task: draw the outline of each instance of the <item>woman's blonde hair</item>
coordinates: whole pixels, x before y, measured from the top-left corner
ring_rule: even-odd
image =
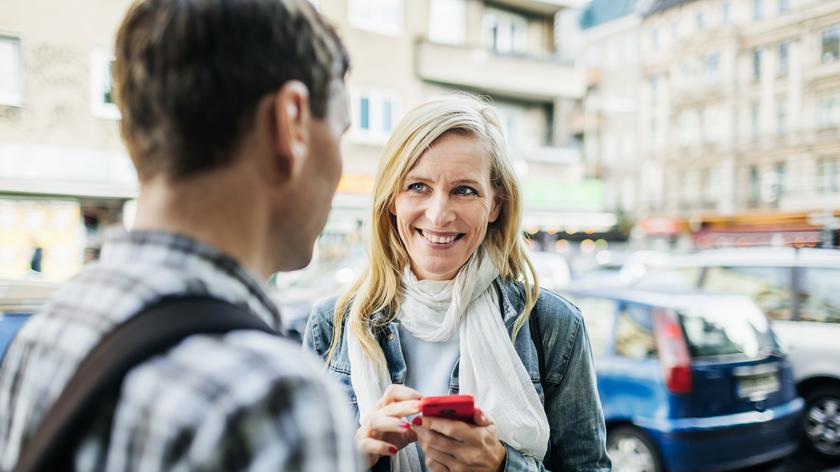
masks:
[[[328,363],[341,344],[343,326],[346,318],[348,327],[358,338],[364,352],[381,368],[385,368],[385,358],[372,333],[392,321],[398,312],[402,273],[411,260],[399,236],[394,216],[390,211],[408,173],[431,145],[445,134],[454,133],[477,137],[485,146],[491,158],[491,179],[501,211],[497,220],[489,225],[483,244],[503,278],[522,281],[525,289],[525,306],[515,322],[513,334],[514,338],[525,322],[537,299],[539,291],[535,271],[526,254],[521,230],[522,198],[518,182],[507,153],[498,117],[493,107],[484,100],[465,94],[458,94],[426,102],[409,111],[394,130],[383,152],[374,183],[368,268],[335,303],[333,337],[327,359]],[[377,327],[372,325],[371,317],[381,310],[386,316]]]

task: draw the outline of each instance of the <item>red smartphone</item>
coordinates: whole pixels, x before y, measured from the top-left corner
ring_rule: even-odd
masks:
[[[438,417],[460,420],[470,423],[474,422],[475,405],[473,396],[469,395],[447,395],[445,396],[436,396],[424,397],[420,402],[420,406],[423,416]]]

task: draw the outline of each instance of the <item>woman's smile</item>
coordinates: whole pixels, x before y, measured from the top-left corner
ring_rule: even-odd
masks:
[[[448,249],[455,245],[464,235],[464,233],[450,232],[439,232],[417,228],[416,227],[416,232],[424,239],[431,248],[436,249]]]

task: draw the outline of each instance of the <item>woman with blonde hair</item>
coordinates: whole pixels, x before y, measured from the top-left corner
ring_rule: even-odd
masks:
[[[406,113],[386,145],[374,185],[368,268],[346,294],[318,305],[308,321],[304,342],[324,359],[330,372],[345,384],[358,419],[357,444],[375,470],[420,471],[451,471],[546,470],[605,471],[611,469],[605,446],[605,426],[598,396],[589,342],[579,310],[561,297],[539,289],[535,272],[526,254],[521,231],[521,191],[507,154],[497,114],[489,104],[465,94],[429,101]],[[478,407],[472,422],[418,415],[422,396],[453,394],[472,394]]]

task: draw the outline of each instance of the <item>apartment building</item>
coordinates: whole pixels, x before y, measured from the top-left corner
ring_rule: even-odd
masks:
[[[584,153],[589,173],[600,178],[604,182],[605,204],[607,210],[627,215],[636,215],[643,190],[639,182],[646,176],[644,167],[640,167],[639,138],[640,131],[639,112],[639,90],[641,86],[640,47],[641,6],[637,0],[593,0],[581,15],[580,22],[584,46],[578,51],[578,60],[586,70],[587,92],[583,100],[582,113],[577,122],[584,134]]]
[[[42,278],[61,280],[75,273],[84,261],[86,247],[89,255],[96,249],[102,228],[120,222],[123,204],[137,193],[136,176],[119,137],[118,126],[119,113],[113,103],[110,77],[111,51],[114,34],[129,2],[125,0],[94,1],[81,8],[76,3],[44,0],[6,0],[0,3],[0,277],[28,277],[30,257],[36,247],[43,249]]]
[[[574,227],[608,230],[615,217],[602,211],[603,187],[598,181],[584,179],[580,137],[570,123],[584,90],[582,70],[574,65],[574,8],[582,2],[569,0],[321,0],[315,4],[336,25],[354,60],[348,83],[354,124],[344,144],[346,171],[335,203],[333,222],[351,226],[368,203],[367,196],[384,143],[404,111],[427,99],[461,90],[490,97],[500,112],[511,156],[522,179],[526,197],[526,225],[532,229]]]
[[[701,245],[730,244],[767,244],[779,230],[784,242],[810,244],[818,238],[822,223],[840,207],[837,166],[840,161],[840,142],[837,138],[840,125],[840,2],[821,0],[656,0],[644,13],[640,28],[642,85],[639,95],[639,163],[644,170],[640,214],[642,218],[669,218],[683,223],[668,225],[671,229],[689,228]]]
[[[512,158],[524,184],[529,227],[533,229],[573,226],[593,230],[607,229],[615,219],[602,211],[602,185],[584,178],[579,136],[570,128],[570,118],[584,92],[582,72],[572,63],[574,44],[563,33],[574,34],[569,15],[577,0],[310,0],[338,29],[352,54],[352,70],[348,82],[354,124],[343,144],[345,171],[335,201],[327,232],[355,231],[366,214],[373,177],[385,141],[406,110],[428,98],[461,90],[489,96],[499,108]],[[118,133],[119,113],[113,102],[110,75],[113,37],[130,0],[95,0],[85,8],[54,0],[6,0],[0,4],[0,264],[0,276],[20,276],[36,246],[46,248],[44,266],[50,278],[61,279],[79,269],[85,249],[93,255],[104,227],[122,222],[123,210],[137,193],[136,177]]]

